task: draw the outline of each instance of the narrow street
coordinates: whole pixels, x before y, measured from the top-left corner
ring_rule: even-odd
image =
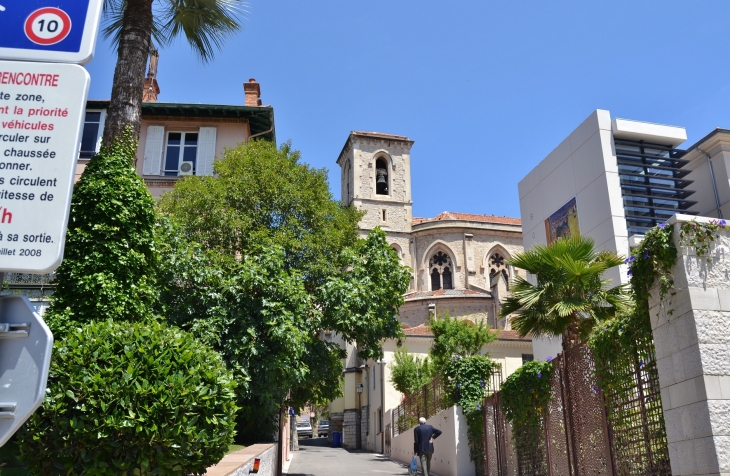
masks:
[[[340,448],[332,448],[327,445],[327,438],[299,439],[299,451],[294,452],[294,456],[287,474],[291,476],[351,476],[374,475],[408,475],[408,470],[406,466],[392,461],[378,454],[359,451],[350,451]]]

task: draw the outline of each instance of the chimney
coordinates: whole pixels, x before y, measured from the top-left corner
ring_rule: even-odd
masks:
[[[153,47],[150,52],[150,62],[147,76],[144,81],[143,102],[157,102],[157,97],[160,93],[160,89],[156,78],[158,65],[159,55],[158,51]]]
[[[244,88],[245,98],[245,106],[261,106],[262,102],[260,98],[260,85],[254,78],[250,78],[248,82],[243,84]]]

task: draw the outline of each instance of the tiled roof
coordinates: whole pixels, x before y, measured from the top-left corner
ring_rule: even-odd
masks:
[[[435,291],[418,291],[407,294],[404,297],[406,301],[413,299],[425,298],[429,297],[448,296],[460,297],[461,296],[479,296],[487,298],[493,297],[489,294],[468,289],[440,289]]]
[[[360,131],[352,131],[352,134],[379,137],[391,138],[397,140],[408,140],[408,137],[406,136],[391,134],[378,132]]]
[[[433,218],[413,218],[413,226],[421,223],[441,221],[454,221],[458,220],[463,221],[473,221],[478,222],[500,224],[521,225],[521,219],[502,216],[485,215],[454,212],[445,211]]]
[[[531,337],[530,335],[523,337],[520,336],[518,331],[514,330],[499,330],[498,340],[509,340],[530,341]],[[418,326],[403,329],[405,336],[433,336],[428,326],[422,324]],[[493,333],[498,331],[491,330],[492,334]]]

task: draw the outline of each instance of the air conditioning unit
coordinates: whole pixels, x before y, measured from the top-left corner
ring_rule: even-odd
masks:
[[[182,161],[179,167],[179,174],[180,176],[189,175],[193,175],[194,165],[192,161]]]

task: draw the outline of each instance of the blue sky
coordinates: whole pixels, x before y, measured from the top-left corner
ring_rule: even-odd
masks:
[[[242,32],[231,38],[211,63],[203,65],[182,40],[161,51],[159,78],[163,102],[243,104],[242,82],[254,76],[261,84],[263,102],[274,106],[278,142],[290,139],[305,161],[318,168],[328,168],[332,193],[339,198],[339,171],[335,161],[351,129],[408,135],[415,143],[411,153],[414,216],[433,216],[445,210],[519,217],[517,182],[596,108],[609,109],[613,116],[687,127],[690,145],[716,127],[730,127],[730,60],[730,2],[719,0],[615,0],[608,2],[554,0],[470,1],[447,2],[398,0],[381,1],[250,0]],[[106,99],[110,95],[115,53],[100,40],[94,60],[87,66],[92,76],[90,99]]]

